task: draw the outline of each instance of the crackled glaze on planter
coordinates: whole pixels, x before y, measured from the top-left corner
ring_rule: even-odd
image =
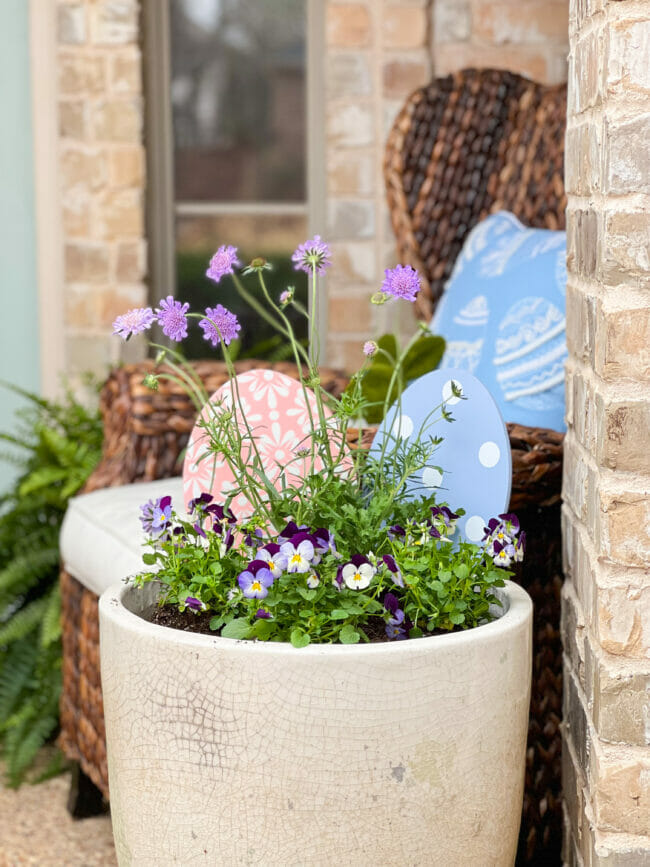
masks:
[[[310,646],[299,651],[286,644],[245,642],[182,632],[150,624],[137,614],[150,608],[157,590],[151,583],[142,592],[121,584],[106,591],[100,600],[101,662],[113,826],[119,865],[332,865],[440,865],[446,867],[510,867],[514,860],[522,801],[531,668],[531,601],[522,589],[509,583],[501,594],[509,609],[497,621],[467,632],[408,641],[360,646]]]

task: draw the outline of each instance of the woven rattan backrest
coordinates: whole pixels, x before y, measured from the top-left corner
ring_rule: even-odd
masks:
[[[546,87],[504,70],[466,70],[435,80],[411,94],[395,121],[388,137],[384,170],[392,222],[397,241],[399,260],[417,267],[427,282],[415,305],[419,318],[428,319],[432,314],[468,232],[482,218],[501,209],[510,210],[527,226],[555,229],[564,228],[566,199],[563,180],[564,137],[566,117],[566,85]]]

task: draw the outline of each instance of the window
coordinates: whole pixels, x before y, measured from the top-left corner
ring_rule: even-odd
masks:
[[[307,0],[164,0],[152,0],[148,9],[146,51],[149,83],[147,98],[149,104],[150,222],[152,245],[164,245],[165,234],[173,236],[173,260],[167,254],[167,270],[172,269],[177,297],[198,310],[217,300],[237,312],[242,322],[242,354],[274,358],[283,351],[279,338],[251,309],[244,306],[227,278],[217,287],[204,276],[209,257],[220,244],[231,243],[239,248],[242,263],[260,254],[273,263],[274,271],[268,273],[268,284],[276,295],[288,285],[305,286],[291,267],[290,253],[308,233],[306,65],[307,25]],[[200,332],[193,328],[193,338],[184,345],[190,357],[206,356],[206,348]],[[156,280],[156,266],[152,266],[152,301],[159,301],[164,280]],[[151,251],[158,260],[158,276],[164,272],[165,251]],[[159,209],[171,209],[172,217],[165,220]],[[167,182],[167,202],[160,193]]]

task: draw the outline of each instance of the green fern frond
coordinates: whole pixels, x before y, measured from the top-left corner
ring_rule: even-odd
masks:
[[[0,614],[11,598],[15,598],[24,594],[33,587],[37,585],[44,575],[57,566],[59,559],[59,553],[57,548],[47,548],[43,550],[30,550],[18,556],[5,568],[0,573]]]
[[[27,636],[41,621],[47,609],[49,601],[47,597],[42,597],[37,599],[15,613],[3,627],[0,627],[0,647],[6,646]]]
[[[52,588],[48,596],[46,597],[47,603],[42,619],[40,631],[40,644],[42,648],[49,646],[60,638],[61,632],[61,606],[60,587],[58,581]]]
[[[0,733],[6,730],[12,715],[15,711],[18,701],[26,687],[31,683],[35,664],[38,653],[38,647],[37,642],[26,640],[15,643],[11,646],[3,661],[0,671]]]

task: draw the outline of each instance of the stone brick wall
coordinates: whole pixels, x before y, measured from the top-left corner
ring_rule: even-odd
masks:
[[[384,268],[395,265],[393,237],[385,205],[382,166],[384,142],[393,119],[409,93],[432,78],[468,66],[493,66],[512,70],[549,83],[565,80],[568,45],[568,0],[357,0],[353,2],[326,0],[326,108],[327,238],[333,242],[334,265],[329,280],[328,362],[354,370],[359,365],[362,342],[368,335],[396,329],[404,333],[413,332],[413,313],[402,304],[371,309],[367,300],[381,283]]]
[[[566,61],[568,50],[568,0],[434,0],[434,51],[436,74],[443,75],[460,68],[474,66],[505,68],[544,83],[558,83],[566,80]]]
[[[382,172],[383,146],[389,127],[408,94],[431,77],[431,0],[359,0],[352,2],[327,1],[326,6],[326,49],[325,56],[326,100],[326,166],[327,223],[325,235],[331,243],[334,263],[328,278],[328,362],[355,370],[362,360],[361,346],[368,337],[393,328],[396,322],[388,322],[387,307],[371,308],[369,300],[380,284],[384,268],[394,265],[394,245],[386,207]],[[406,327],[412,328],[411,311],[401,311],[409,321]],[[397,310],[391,305],[391,316]]]
[[[570,21],[569,116],[567,139],[568,243],[567,336],[570,355],[567,372],[567,422],[564,486],[564,553],[567,582],[564,589],[565,693],[564,783],[566,820],[565,860],[570,865],[643,867],[650,864],[650,469],[650,62],[650,4],[633,0],[572,0]]]
[[[140,47],[139,0],[58,0],[58,75],[60,142],[61,215],[64,252],[65,346],[66,372],[72,376],[87,369],[103,375],[108,364],[118,361],[126,345],[110,336],[112,320],[123,310],[146,303],[145,275],[143,114]]]

